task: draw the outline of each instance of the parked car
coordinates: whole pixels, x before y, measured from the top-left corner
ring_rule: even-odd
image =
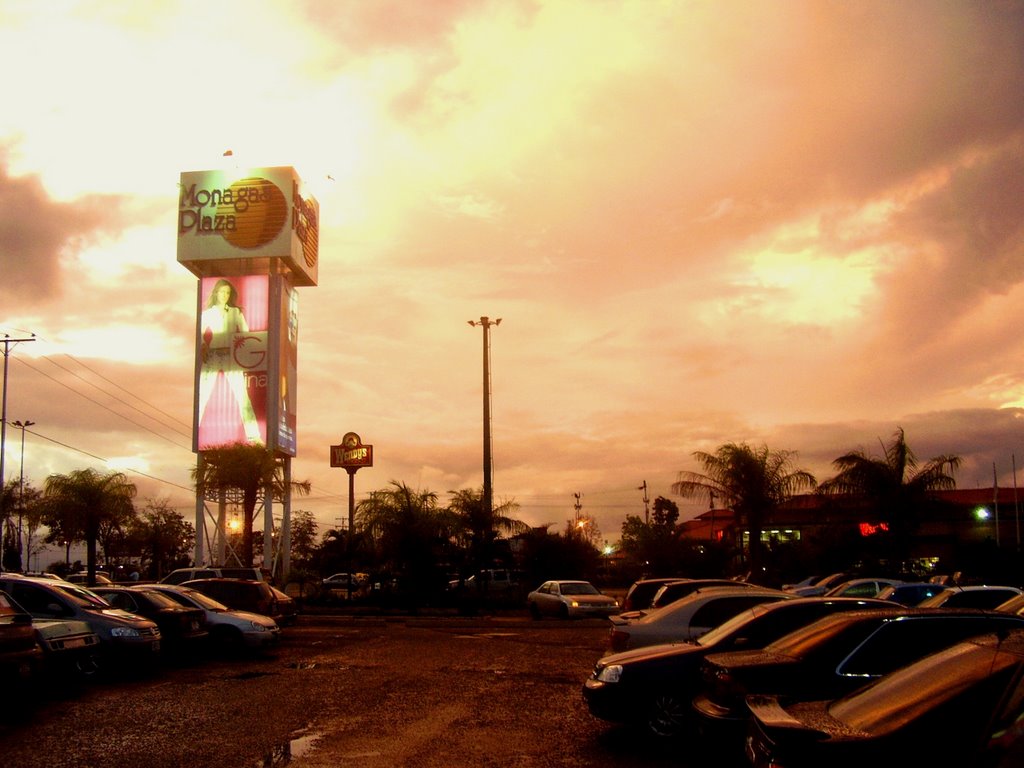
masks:
[[[671,582],[662,586],[655,595],[651,602],[651,609],[656,609],[664,607],[691,594],[699,589],[710,587],[759,587],[746,581],[740,581],[729,579],[722,579],[706,578],[704,579],[688,579]]]
[[[672,577],[660,577],[637,580],[629,587],[623,601],[622,608],[623,613],[648,609],[655,595],[661,587],[668,583],[680,580]]]
[[[0,587],[35,618],[84,621],[99,638],[100,666],[112,670],[128,667],[144,668],[158,661],[162,635],[155,622],[138,615],[114,608],[93,592],[81,586],[50,579],[4,575],[0,576]]]
[[[644,646],[693,640],[738,614],[758,604],[793,599],[793,595],[771,588],[741,587],[709,587],[700,589],[677,601],[640,617],[632,619],[615,616],[610,617],[612,624],[609,637],[609,650],[616,652]]]
[[[92,677],[100,671],[99,654],[100,638],[85,621],[70,619],[51,619],[33,618],[32,623],[37,642],[43,650],[45,672],[61,677],[68,673],[83,679]]]
[[[883,589],[878,595],[878,599],[910,606],[916,606],[926,599],[931,597],[944,589],[942,585],[930,582],[903,582]]]
[[[527,595],[527,606],[531,615],[536,619],[546,616],[554,616],[560,618],[605,617],[619,612],[620,608],[617,600],[602,593],[588,581],[576,580],[554,580],[545,582]]]
[[[276,600],[277,612],[275,619],[280,626],[290,626],[295,624],[298,619],[298,604],[293,598],[283,591],[271,585],[271,590]]]
[[[823,578],[824,578],[824,574],[814,574],[799,581],[782,585],[782,589],[785,591],[791,591],[799,588],[811,586]]]
[[[845,581],[826,591],[825,596],[834,597],[875,597],[884,589],[899,584],[901,580],[884,578],[858,578]]]
[[[183,586],[187,586],[197,590],[233,609],[246,611],[268,616],[280,625],[282,616],[275,592],[268,583],[261,581],[221,578],[209,578],[184,582]]]
[[[592,714],[604,720],[641,725],[656,736],[675,737],[687,731],[693,723],[692,700],[701,686],[700,663],[707,654],[729,650],[762,648],[769,643],[815,620],[834,613],[886,605],[879,600],[868,599],[816,597],[792,599],[750,607],[691,642],[649,646],[601,657],[583,686],[583,695]]]
[[[902,768],[908,764],[940,766],[1008,768],[1024,765],[1024,633],[1017,631],[1007,634],[986,635],[959,643],[886,675],[873,684],[836,700],[789,703],[775,696],[752,696],[747,699],[752,721],[746,747],[747,757],[754,768],[864,768]]]
[[[852,578],[850,575],[844,572],[837,572],[823,577],[809,585],[787,587],[785,591],[793,593],[799,596],[818,596],[823,595],[828,591],[839,584]]]
[[[212,642],[215,648],[223,651],[243,648],[263,650],[276,646],[280,640],[281,629],[275,621],[267,616],[249,612],[231,609],[218,601],[195,589],[180,585],[156,584],[149,588],[158,591],[184,606],[197,608],[203,611],[206,625]]]
[[[347,595],[351,584],[351,590],[354,592],[365,590],[369,582],[369,574],[365,573],[356,573],[352,574],[345,572],[333,574],[321,580],[321,588],[332,593],[343,593]]]
[[[88,583],[88,576],[87,572],[75,572],[67,575],[64,580],[70,583],[86,586],[90,586]],[[97,571],[94,575],[94,581],[92,586],[101,585],[113,585],[114,581],[105,573]]]
[[[0,674],[5,681],[23,684],[31,680],[38,672],[43,656],[42,651],[36,640],[32,624],[32,616],[20,606],[13,602],[7,594],[0,590]]]
[[[172,584],[179,584],[193,580],[215,578],[225,578],[261,581],[266,581],[264,572],[261,568],[253,567],[229,567],[212,566],[208,567],[192,567],[175,569],[161,579],[159,583]]]
[[[707,655],[702,666],[702,689],[693,702],[701,732],[716,742],[716,748],[740,751],[749,713],[744,698],[752,693],[785,696],[789,701],[837,698],[922,657],[973,636],[1001,630],[1024,629],[1024,618],[1008,614],[964,609],[930,609],[905,607],[845,613],[821,619],[758,650],[718,653]]]
[[[941,591],[920,603],[920,607],[958,607],[988,609],[994,609],[1001,604],[1012,598],[1022,594],[1022,590],[1008,586],[971,585],[969,586],[947,586]]]
[[[120,586],[106,587],[98,586],[92,590],[114,607],[152,620],[159,627],[163,641],[162,648],[166,654],[193,654],[203,647],[210,634],[206,630],[204,612],[197,608],[184,606],[158,591],[144,586]]]

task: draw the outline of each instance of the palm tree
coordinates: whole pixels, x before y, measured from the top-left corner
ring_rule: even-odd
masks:
[[[916,457],[906,442],[904,430],[899,426],[888,445],[882,445],[884,457],[874,458],[859,450],[848,453],[834,460],[833,465],[838,471],[837,475],[820,486],[819,493],[850,496],[859,504],[864,504],[875,512],[888,528],[894,556],[903,559],[909,552],[910,540],[922,515],[933,502],[930,497],[931,491],[955,489],[956,485],[953,473],[960,466],[961,458],[955,455],[940,455],[929,460],[923,467],[919,467]]]
[[[449,492],[451,498],[448,509],[454,515],[456,524],[461,531],[459,537],[464,543],[471,568],[474,572],[492,567],[495,554],[495,543],[502,534],[516,535],[527,532],[531,527],[520,520],[514,518],[508,515],[519,507],[514,502],[508,501],[487,510],[482,490],[465,489]]]
[[[692,456],[704,466],[704,474],[686,471],[679,472],[677,481],[672,485],[673,491],[683,497],[709,501],[714,498],[732,510],[739,524],[745,525],[749,533],[749,569],[754,572],[760,567],[762,556],[761,532],[767,516],[775,509],[798,493],[815,487],[817,481],[810,473],[793,467],[795,453],[786,451],[771,451],[765,446],[755,449],[746,444],[727,443],[719,447],[715,453],[695,452]]]
[[[413,599],[425,590],[431,577],[435,575],[435,565],[444,554],[443,549],[450,539],[453,528],[451,513],[439,507],[437,495],[429,491],[415,491],[403,483],[392,481],[388,488],[371,492],[368,499],[359,502],[355,510],[357,526],[371,538],[387,568],[401,576],[404,582],[403,587]]]
[[[97,543],[102,525],[124,525],[136,516],[132,500],[136,494],[136,486],[122,472],[99,473],[91,469],[73,471],[65,475],[59,474],[50,475],[45,482],[44,495],[48,520],[59,520],[59,527],[70,540],[85,539],[87,551],[87,585],[95,585]]]
[[[283,499],[288,489],[285,482],[283,465],[274,452],[259,444],[234,444],[204,451],[201,464],[192,470],[192,478],[199,493],[215,492],[240,493],[243,512],[242,566],[250,566],[253,562],[254,553],[253,530],[257,504],[265,489],[269,489],[273,499]],[[311,488],[309,481],[291,481],[290,490],[307,495]]]

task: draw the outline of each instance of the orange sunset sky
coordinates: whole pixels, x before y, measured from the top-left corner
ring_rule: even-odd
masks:
[[[36,422],[25,435],[24,476],[39,486],[50,473],[90,467],[127,469],[144,499],[164,498],[192,520],[190,469],[196,278],[175,260],[179,173],[223,166],[294,165],[320,202],[320,285],[299,289],[298,448],[293,475],[314,487],[294,508],[313,511],[324,530],[347,514],[347,475],[329,466],[329,447],[351,430],[375,447],[375,465],[356,476],[357,499],[393,480],[438,493],[482,485],[481,331],[466,321],[502,317],[491,338],[495,500],[515,500],[521,520],[562,530],[577,499],[607,539],[616,540],[626,514],[644,514],[641,486],[679,502],[684,520],[703,508],[670,495],[678,470],[700,470],[691,455],[733,441],[797,452],[798,465],[827,480],[835,457],[857,448],[876,454],[900,425],[921,460],[946,452],[961,455],[960,487],[1011,485],[1024,438],[1024,3],[1008,0],[785,0],[549,0],[65,1],[0,0],[0,333],[37,339],[10,348],[6,418]],[[6,477],[21,470],[21,432],[7,427]]]

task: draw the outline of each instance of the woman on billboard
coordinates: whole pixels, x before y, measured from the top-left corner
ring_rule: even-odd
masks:
[[[237,334],[248,334],[249,330],[242,308],[238,306],[238,294],[234,285],[223,277],[215,283],[201,316],[200,327],[201,344],[200,349],[201,364],[199,388],[199,425],[203,424],[203,419],[219,377],[223,376],[235,401],[247,442],[262,442],[259,424],[248,392],[246,371],[235,361],[234,344]]]

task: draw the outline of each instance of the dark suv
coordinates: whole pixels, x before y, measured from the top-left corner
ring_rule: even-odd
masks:
[[[288,619],[282,615],[282,611],[274,591],[268,583],[260,581],[224,578],[206,578],[184,582],[181,586],[192,588],[235,610],[241,610],[259,614],[272,618],[279,624],[288,623]]]

